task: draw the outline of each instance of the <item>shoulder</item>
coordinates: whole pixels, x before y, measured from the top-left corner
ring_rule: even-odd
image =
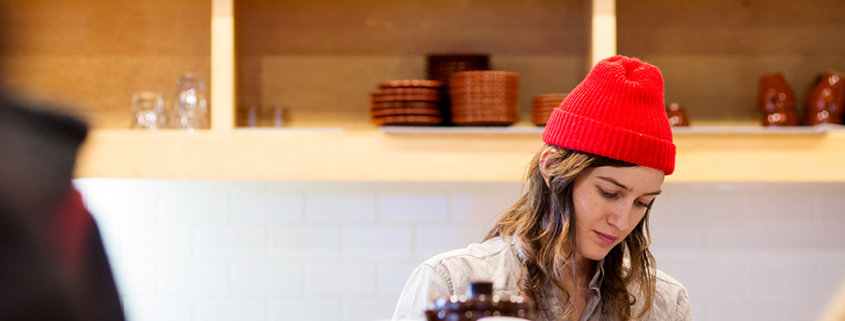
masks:
[[[680,282],[664,272],[660,270],[657,270],[656,277],[656,290],[661,291],[667,293],[678,293],[682,291],[685,292],[686,290],[684,286]]]
[[[506,275],[512,275],[514,270],[519,268],[519,260],[513,248],[511,243],[497,237],[480,243],[474,243],[464,248],[454,250],[435,255],[424,262],[419,268],[428,269],[442,277],[453,291],[460,293],[467,280],[474,279],[484,279],[494,281],[498,287],[508,286],[509,277],[502,278]]]
[[[656,274],[656,282],[654,299],[651,312],[652,320],[687,320],[691,319],[687,290],[680,282],[662,271],[658,270]]]
[[[438,254],[426,260],[423,265],[429,266],[436,269],[441,268],[458,267],[462,266],[467,267],[472,267],[476,265],[482,265],[492,262],[496,262],[509,257],[516,257],[512,249],[511,244],[498,237],[479,243],[472,243],[465,248],[457,249]]]
[[[443,253],[433,256],[420,265],[413,271],[400,296],[394,315],[393,320],[420,320],[425,319],[421,312],[425,310],[426,306],[435,299],[465,293],[468,280],[488,280],[494,282],[494,294],[502,296],[514,295],[517,273],[513,273],[515,269],[519,269],[519,260],[511,244],[499,238],[495,238],[479,243],[474,243],[464,248]]]

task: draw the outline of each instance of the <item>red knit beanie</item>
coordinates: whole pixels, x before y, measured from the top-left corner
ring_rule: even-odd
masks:
[[[550,117],[543,134],[543,141],[548,144],[602,156],[664,171],[668,175],[674,171],[676,148],[672,141],[672,134],[664,104],[664,90],[662,74],[657,67],[634,58],[616,56],[600,61],[580,84],[572,90]]]

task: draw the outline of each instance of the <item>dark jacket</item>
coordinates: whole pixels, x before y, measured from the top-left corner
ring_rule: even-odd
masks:
[[[77,119],[19,102],[0,95],[0,320],[125,320],[113,277],[96,224],[84,206],[80,195],[70,184],[78,150],[87,135],[87,126]]]

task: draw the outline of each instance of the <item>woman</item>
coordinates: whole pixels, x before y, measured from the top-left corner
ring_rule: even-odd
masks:
[[[495,294],[502,296],[521,295],[531,298],[536,304],[538,321],[567,320],[692,320],[686,290],[680,283],[656,269],[654,260],[649,251],[648,213],[661,189],[664,177],[674,171],[675,150],[664,106],[662,75],[656,67],[632,58],[617,56],[600,61],[552,114],[543,133],[543,141],[547,144],[532,161],[528,174],[527,191],[497,222],[483,242],[435,256],[414,270],[402,293],[393,320],[421,320],[428,303],[438,298],[464,293],[468,280],[493,280]]]

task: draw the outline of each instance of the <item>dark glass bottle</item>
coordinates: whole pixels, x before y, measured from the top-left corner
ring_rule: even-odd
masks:
[[[482,318],[497,316],[522,318],[526,320],[534,320],[535,316],[532,303],[520,296],[512,296],[508,298],[501,298],[493,294],[493,282],[481,281],[475,281],[468,284],[466,295],[438,299],[431,303],[429,307],[425,312],[428,321],[475,321]]]

